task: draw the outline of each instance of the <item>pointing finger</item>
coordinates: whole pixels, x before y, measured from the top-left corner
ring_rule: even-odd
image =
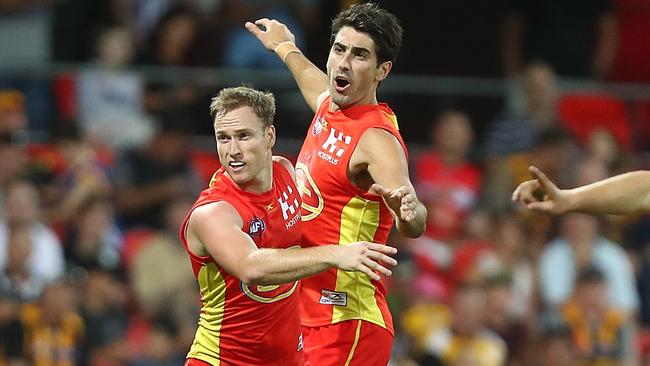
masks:
[[[262,33],[261,29],[255,24],[251,22],[246,22],[245,24],[245,28],[251,33],[256,36],[257,36]]]
[[[553,191],[557,188],[554,183],[552,183],[548,177],[540,170],[536,167],[532,166],[529,169],[530,174],[536,179],[538,180],[541,185],[547,192],[552,191]]]

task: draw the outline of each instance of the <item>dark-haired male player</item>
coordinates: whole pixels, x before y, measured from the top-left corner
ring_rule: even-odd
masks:
[[[373,4],[358,4],[338,14],[332,22],[331,46],[325,74],[306,58],[295,44],[295,38],[285,25],[275,20],[263,19],[246,23],[246,28],[283,61],[292,73],[306,101],[315,114],[298,158],[296,172],[302,200],[303,243],[314,246],[335,243],[344,246],[359,240],[385,243],[395,219],[399,233],[415,238],[424,232],[426,209],[419,201],[409,179],[407,149],[399,133],[396,117],[388,106],[377,101],[376,92],[378,85],[388,76],[401,44],[402,29],[396,17]],[[332,269],[302,281],[301,306],[306,365],[387,365],[394,333],[392,319],[385,300],[385,289],[381,281],[374,280],[365,275]]]

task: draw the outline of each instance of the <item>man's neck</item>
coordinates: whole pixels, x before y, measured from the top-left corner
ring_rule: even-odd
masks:
[[[354,107],[366,105],[377,105],[379,104],[376,97],[376,93],[373,93],[368,96],[352,104],[342,107],[334,102],[330,96],[329,111],[331,112],[335,112],[339,110],[343,110]]]

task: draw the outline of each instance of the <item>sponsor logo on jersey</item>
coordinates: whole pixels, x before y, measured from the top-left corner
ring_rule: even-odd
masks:
[[[300,219],[300,204],[297,196],[293,195],[293,191],[291,186],[287,185],[286,191],[283,192],[278,200],[285,221],[285,225],[287,230],[294,226]]]
[[[260,237],[265,230],[266,228],[265,222],[260,218],[256,217],[251,220],[251,221],[249,225],[249,235],[252,237]]]
[[[350,135],[345,135],[341,132],[331,127],[330,132],[328,137],[321,147],[325,151],[330,154],[340,158],[343,154],[345,152],[345,148],[350,144],[352,139]]]
[[[319,303],[321,304],[328,305],[347,306],[347,292],[341,292],[323,289],[321,291],[321,297]]]

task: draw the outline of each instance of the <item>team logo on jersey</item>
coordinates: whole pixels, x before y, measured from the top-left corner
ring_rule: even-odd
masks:
[[[304,222],[309,221],[317,217],[323,211],[324,205],[324,199],[319,189],[311,176],[307,166],[299,162],[295,167],[297,186],[302,199],[301,209],[302,207],[302,221]]]
[[[266,227],[265,222],[260,218],[256,217],[251,220],[251,221],[249,225],[249,235],[252,237],[256,237],[261,236],[264,231],[265,231]]]
[[[292,283],[280,285],[271,285],[267,286],[257,285],[250,285],[242,283],[240,285],[241,291],[248,297],[257,302],[264,303],[273,303],[287,298],[294,293],[298,285],[298,280]]]
[[[316,120],[313,126],[312,131],[312,135],[315,136],[320,135],[323,130],[327,130],[328,128],[328,123],[323,117],[319,115]]]
[[[321,297],[319,303],[324,305],[328,305],[347,306],[347,292],[341,292],[322,289],[321,292]]]
[[[300,204],[298,198],[294,195],[291,186],[287,185],[287,189],[283,192],[278,200],[280,207],[282,211],[283,217],[286,222],[285,225],[287,230],[294,226],[300,219]]]
[[[334,165],[338,165],[339,160],[342,156],[345,151],[346,147],[350,144],[352,139],[350,135],[345,135],[341,132],[331,127],[330,132],[328,137],[321,147],[323,150],[318,151],[318,156],[322,159]]]

